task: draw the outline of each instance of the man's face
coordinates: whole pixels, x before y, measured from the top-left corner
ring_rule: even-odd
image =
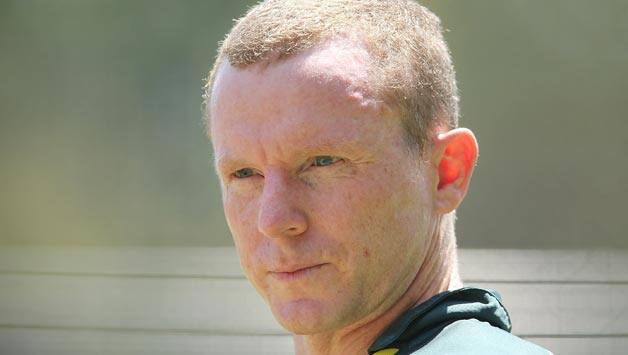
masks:
[[[433,169],[419,164],[419,155],[409,152],[399,119],[370,93],[367,81],[368,55],[362,48],[337,40],[279,62],[253,65],[241,70],[224,64],[217,75],[210,105],[212,140],[222,187],[224,211],[246,275],[270,306],[276,318],[287,329],[300,335],[334,330],[367,322],[386,310],[399,299],[416,275],[423,259],[427,236],[434,229],[432,195],[436,185]]]

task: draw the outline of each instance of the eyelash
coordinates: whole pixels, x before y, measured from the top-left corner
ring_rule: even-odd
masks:
[[[327,155],[321,155],[319,156],[315,156],[312,161],[308,167],[326,167],[331,166],[337,163],[342,161],[343,159],[335,156]],[[238,179],[245,179],[251,177],[255,175],[255,170],[251,168],[244,168],[235,171],[232,175],[233,178]],[[325,165],[320,165],[319,157],[320,158],[332,159],[330,160],[332,161]],[[238,176],[240,172],[244,171],[250,171],[250,175],[244,176]]]

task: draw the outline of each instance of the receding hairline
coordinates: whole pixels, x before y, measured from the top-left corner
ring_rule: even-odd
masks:
[[[324,51],[327,47],[335,44],[339,44],[346,48],[357,49],[364,54],[365,63],[366,68],[369,75],[365,78],[371,82],[372,75],[376,65],[375,57],[369,48],[369,44],[365,36],[358,32],[350,34],[342,32],[326,36],[321,36],[318,41],[309,44],[287,54],[281,53],[277,50],[268,52],[266,55],[253,62],[248,62],[234,61],[227,53],[220,52],[217,57],[208,76],[205,88],[208,92],[205,96],[206,99],[211,99],[211,92],[213,91],[217,75],[221,68],[228,64],[232,67],[243,70],[253,67],[257,67],[261,70],[273,65],[280,64],[295,57]],[[370,83],[374,88],[376,83]]]
[[[309,76],[331,85],[338,84],[353,88],[353,92],[361,94],[364,99],[364,104],[377,105],[382,114],[396,111],[381,93],[383,87],[377,84],[379,75],[373,56],[368,50],[365,42],[357,36],[336,35],[327,37],[309,47],[293,53],[287,56],[280,56],[276,53],[272,53],[266,58],[254,63],[235,65],[228,60],[217,61],[212,73],[212,80],[207,84],[212,86],[209,90],[207,106],[207,135],[211,139],[210,125],[211,109],[217,98],[216,86],[220,83],[225,70],[245,71],[250,70],[257,71],[261,73],[274,66],[284,64],[295,65],[295,72],[304,73]],[[304,57],[304,61],[290,62]],[[344,63],[346,66],[339,66],[338,63]],[[333,55],[325,55],[331,51]]]

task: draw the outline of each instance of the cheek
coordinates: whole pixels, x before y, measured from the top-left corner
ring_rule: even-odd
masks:
[[[320,210],[324,215],[319,221],[328,222],[322,228],[330,228],[327,233],[346,248],[345,252],[351,256],[349,263],[377,262],[380,258],[394,258],[394,254],[402,252],[406,249],[419,247],[416,242],[412,246],[413,241],[420,241],[420,234],[424,234],[423,217],[425,207],[422,202],[427,198],[414,181],[400,178],[396,179],[389,176],[380,176],[336,185],[333,192],[324,195],[333,195],[334,199],[325,199],[319,202],[322,206]]]
[[[353,226],[362,230],[374,228],[379,229],[392,222],[388,219],[395,216],[400,209],[406,207],[399,190],[390,187],[399,185],[394,182],[386,179],[370,179],[370,181],[363,181],[353,184],[342,186],[335,204],[337,207],[332,209],[332,213],[344,219],[341,223],[348,226]]]
[[[223,206],[227,223],[231,232],[236,248],[239,254],[242,267],[248,272],[249,267],[252,263],[251,258],[256,245],[259,241],[256,222],[256,211],[255,204],[249,201],[236,196],[225,195],[223,202]]]
[[[389,228],[390,219],[394,212],[394,203],[391,199],[389,188],[380,183],[371,183],[363,180],[359,181],[354,180],[349,183],[345,183],[334,186],[334,191],[320,195],[325,196],[333,196],[333,198],[326,198],[319,202],[320,207],[316,209],[325,215],[315,219],[323,223],[323,228],[329,228],[328,234],[334,238],[339,243],[344,245],[347,249],[347,254],[356,257],[370,256],[370,251],[378,249],[377,244]]]
[[[257,208],[256,207],[255,199],[235,193],[225,192],[223,195],[223,207],[228,225],[234,237],[237,238],[242,232],[250,229],[254,225]]]

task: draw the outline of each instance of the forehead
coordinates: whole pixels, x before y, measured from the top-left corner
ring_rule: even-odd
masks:
[[[383,102],[377,99],[369,83],[370,56],[365,49],[347,40],[336,40],[328,42],[289,58],[269,63],[259,63],[241,69],[224,62],[216,74],[210,105],[210,131],[214,148],[218,150],[229,148],[234,142],[268,144],[278,140],[299,142],[315,139],[320,135],[332,136],[346,134],[360,135],[365,133],[365,126],[376,122],[369,122],[382,117],[387,110]]]
[[[232,67],[226,59],[218,69],[214,80],[210,105],[210,110],[214,110],[216,105],[226,103],[222,99],[225,93],[230,94],[236,93],[240,90],[245,90],[255,87],[257,83],[268,87],[278,81],[286,83],[285,80],[294,85],[302,84],[332,87],[360,92],[369,97],[376,97],[369,83],[369,70],[371,66],[371,57],[365,48],[352,40],[339,38],[326,41],[312,48],[299,53],[286,59],[273,60],[274,58],[242,68]]]

